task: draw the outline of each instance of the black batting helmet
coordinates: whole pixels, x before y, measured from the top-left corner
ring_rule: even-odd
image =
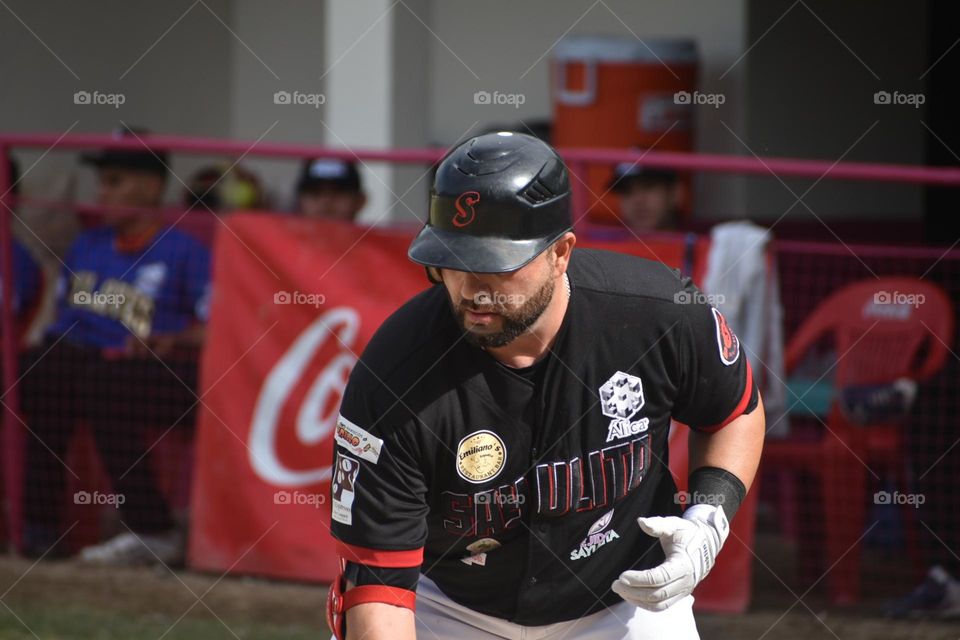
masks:
[[[408,254],[411,260],[425,266],[478,273],[502,273],[516,270],[530,262],[572,227],[569,179],[565,166],[553,148],[536,138],[518,133],[501,132],[475,137],[457,147],[443,159],[438,168],[431,193],[429,219],[410,247]]]

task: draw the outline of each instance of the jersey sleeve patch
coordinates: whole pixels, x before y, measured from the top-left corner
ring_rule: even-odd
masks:
[[[728,366],[734,364],[740,356],[740,345],[737,337],[728,325],[723,315],[716,308],[710,307],[714,317],[716,331],[716,335],[720,358],[723,363]]]
[[[383,443],[382,439],[377,438],[362,428],[347,419],[341,414],[338,418],[337,426],[335,432],[335,442],[356,456],[375,464],[378,462]]]
[[[346,525],[352,525],[352,510],[356,489],[356,483],[360,467],[359,461],[343,454],[338,452],[334,472],[331,482],[332,504],[332,519]]]

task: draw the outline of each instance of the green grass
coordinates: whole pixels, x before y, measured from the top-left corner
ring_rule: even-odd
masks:
[[[177,621],[176,617],[161,614],[125,615],[117,612],[68,605],[63,607],[8,601],[9,609],[0,604],[0,640],[129,640],[178,640],[234,640],[238,637],[242,639],[285,640],[326,640],[328,631],[302,625],[279,626],[268,624],[258,625],[248,621],[224,620],[229,630],[200,604],[187,616]],[[208,614],[205,618],[194,617],[200,613]]]

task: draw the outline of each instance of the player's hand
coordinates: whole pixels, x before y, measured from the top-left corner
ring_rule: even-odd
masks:
[[[626,601],[649,611],[663,611],[691,593],[697,585],[710,571],[729,532],[729,524],[721,507],[701,504],[688,508],[682,517],[640,517],[638,522],[643,531],[652,536],[659,538],[666,556],[665,563],[647,570],[632,570],[623,572],[611,588]]]

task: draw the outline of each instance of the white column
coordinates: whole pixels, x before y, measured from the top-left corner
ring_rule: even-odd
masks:
[[[324,93],[326,97],[324,142],[333,146],[389,148],[401,146],[423,146],[426,142],[426,125],[427,42],[431,36],[421,21],[429,24],[429,3],[425,0],[416,0],[396,3],[392,0],[328,0],[324,22],[325,68],[323,78]],[[414,212],[422,216],[425,212],[425,190],[420,183],[401,202],[397,200],[424,170],[398,170],[386,164],[366,163],[362,174],[369,201],[361,219],[366,222],[397,220],[410,220]]]

